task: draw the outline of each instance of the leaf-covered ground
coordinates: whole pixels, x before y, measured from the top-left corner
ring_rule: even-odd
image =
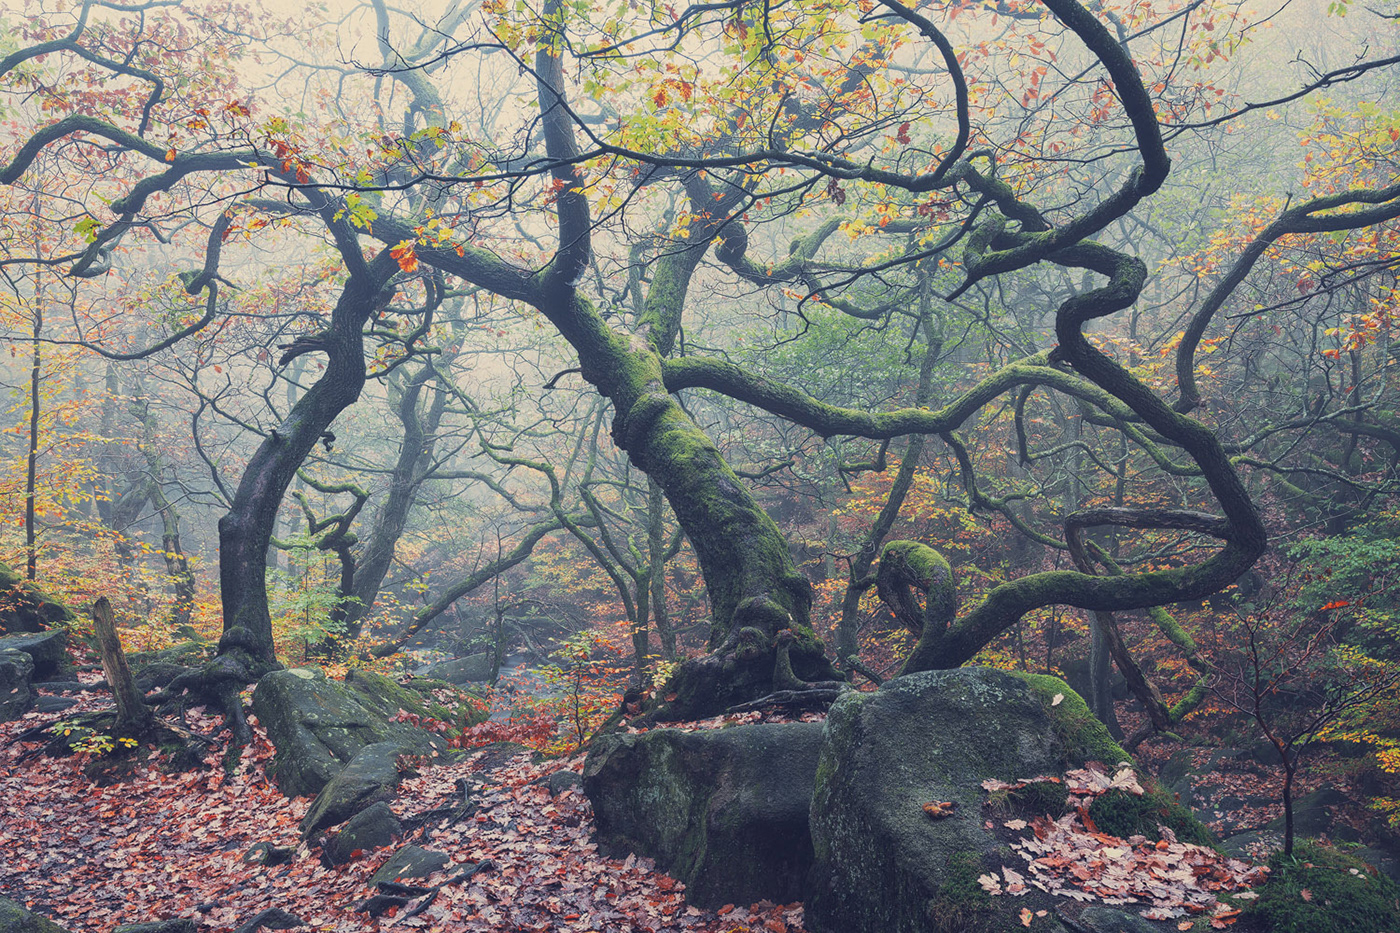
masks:
[[[35,716],[0,726],[0,894],[23,902],[76,933],[104,933],[122,924],[181,917],[195,918],[206,931],[231,931],[266,908],[281,908],[321,931],[366,931],[421,928],[448,931],[686,930],[701,933],[803,933],[801,905],[737,905],[706,912],[685,905],[682,886],[644,859],[603,859],[593,844],[589,802],[576,788],[553,796],[538,781],[558,769],[581,769],[582,758],[533,765],[526,756],[427,768],[405,780],[392,807],[407,826],[415,816],[460,801],[459,778],[477,786],[478,812],[452,826],[438,818],[410,831],[407,841],[450,855],[448,871],[420,883],[430,889],[469,864],[491,859],[495,868],[441,887],[421,912],[407,916],[430,897],[425,894],[393,913],[374,918],[356,908],[374,893],[367,882],[393,849],[371,852],[340,868],[323,868],[316,851],[301,844],[292,863],[268,867],[243,860],[257,842],[290,847],[299,844],[298,824],[310,801],[284,799],[263,772],[271,747],[261,732],[233,776],[222,769],[218,720],[194,712],[186,724],[213,737],[205,771],[166,775],[151,750],[132,781],[98,788],[82,774],[80,759],[19,758],[35,744],[9,744],[12,737],[55,716]],[[85,700],[83,705],[107,705],[102,698]]]

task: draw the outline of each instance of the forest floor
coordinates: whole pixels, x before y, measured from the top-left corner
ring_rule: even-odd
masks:
[[[424,928],[464,931],[693,931],[707,933],[802,933],[802,905],[728,905],[712,912],[687,906],[683,886],[642,858],[604,859],[592,842],[591,805],[576,786],[553,796],[539,781],[558,770],[581,770],[583,756],[533,763],[527,754],[507,759],[479,754],[462,763],[432,767],[406,777],[392,808],[407,827],[415,816],[462,800],[459,778],[478,786],[478,812],[451,826],[431,819],[402,840],[449,855],[448,875],[489,858],[495,865],[460,884],[445,884],[422,913],[409,917],[412,906],[374,918],[356,908],[375,892],[368,880],[397,847],[368,852],[340,868],[323,867],[316,851],[300,842],[298,825],[311,800],[283,798],[264,770],[274,750],[260,729],[234,774],[226,774],[221,759],[226,747],[220,719],[192,709],[184,723],[210,739],[205,770],[170,774],[161,770],[159,754],[147,749],[131,779],[98,787],[83,773],[84,757],[53,758],[35,753],[42,745],[10,741],[24,731],[74,712],[110,705],[108,696],[87,694],[81,705],[63,714],[35,714],[0,726],[0,894],[12,898],[76,933],[106,933],[119,925],[173,918],[194,918],[204,931],[233,931],[265,909],[280,907],[319,931],[367,931]],[[297,848],[289,864],[264,867],[243,858],[258,843]],[[418,883],[431,886],[445,879],[436,876]]]
[[[23,733],[77,712],[109,706],[106,693],[86,693],[78,706],[61,714],[32,714],[0,727],[0,893],[54,919],[73,933],[106,933],[123,924],[178,918],[194,919],[203,931],[235,931],[267,908],[281,908],[317,931],[370,931],[420,928],[459,931],[696,931],[702,933],[804,933],[802,905],[728,905],[712,912],[686,905],[683,886],[644,858],[608,859],[594,845],[591,806],[576,785],[553,795],[543,781],[558,770],[581,771],[582,755],[535,762],[526,754],[477,753],[465,761],[408,771],[392,807],[408,831],[402,842],[444,853],[452,860],[443,874],[412,883],[425,887],[400,907],[375,918],[361,909],[376,892],[369,879],[399,846],[368,852],[337,868],[323,867],[318,849],[301,842],[298,825],[311,800],[284,798],[265,772],[274,750],[260,727],[232,774],[223,767],[227,738],[221,719],[197,708],[185,714],[183,725],[208,739],[204,770],[168,773],[158,751],[138,749],[126,780],[102,786],[88,776],[89,756],[47,757],[40,742],[13,741]],[[1211,826],[1221,836],[1261,827],[1279,814],[1276,770],[1245,759],[1231,759],[1224,767],[1195,775],[1196,786],[1210,785],[1206,798],[1228,801]],[[1153,773],[1184,746],[1162,742],[1140,749],[1139,765]],[[244,858],[258,843],[294,850],[290,863],[264,866]],[[476,812],[452,824],[440,815],[462,799],[463,780],[472,785]],[[443,881],[486,859],[493,865],[463,881]],[[1318,775],[1302,782],[1300,795],[1329,780]],[[1216,749],[1193,750],[1204,761]]]

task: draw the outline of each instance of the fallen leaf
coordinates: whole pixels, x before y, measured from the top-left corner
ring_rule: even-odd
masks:
[[[1031,924],[1034,914],[1029,908],[1023,908],[1020,912],[1020,919],[1023,926],[1028,928]]]
[[[1051,705],[1052,707],[1057,706],[1064,700],[1064,693],[1056,693],[1052,699]]]

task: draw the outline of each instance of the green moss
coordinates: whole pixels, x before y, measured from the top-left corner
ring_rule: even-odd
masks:
[[[1043,703],[1054,724],[1057,736],[1066,751],[1067,759],[1064,764],[1068,767],[1078,767],[1090,761],[1097,761],[1109,767],[1121,762],[1132,762],[1132,758],[1112,737],[1104,725],[1089,709],[1083,699],[1061,679],[1050,675],[1010,672],[1030,686],[1033,692]],[[1057,695],[1062,697],[1059,703],[1054,703]]]
[[[888,560],[902,561],[910,576],[925,587],[951,578],[951,569],[946,559],[935,550],[917,541],[905,540],[895,540],[887,543],[881,552],[880,558],[881,562]]]
[[[1265,933],[1378,933],[1400,929],[1400,913],[1396,907],[1400,889],[1387,878],[1374,874],[1365,863],[1336,851],[1313,843],[1299,843],[1293,856],[1277,855],[1270,861],[1269,881],[1259,890],[1260,898],[1246,910],[1246,916],[1256,922]]]
[[[1037,781],[1020,788],[1006,792],[1006,805],[1009,811],[1026,818],[1041,816],[1059,817],[1066,811],[1067,792],[1063,783],[1044,781]]]
[[[1089,808],[1089,815],[1100,831],[1125,838],[1134,835],[1142,835],[1153,840],[1160,839],[1159,825],[1168,827],[1181,842],[1210,846],[1214,841],[1208,829],[1202,824],[1184,807],[1156,786],[1140,797],[1120,790],[1112,790],[1094,799]]]
[[[1120,792],[1102,795],[1090,805],[1090,816],[1102,831],[1123,837],[1138,834],[1159,839],[1158,825],[1166,825],[1180,841],[1210,846],[1214,840],[1209,830],[1157,783],[1138,772],[1146,793],[1141,797]],[[1062,680],[1053,676],[1012,672],[1025,681],[1044,703],[1055,725],[1057,736],[1067,751],[1066,767],[1078,767],[1095,760],[1110,768],[1121,762],[1132,763],[1133,759],[1111,736],[1105,726],[1089,709],[1081,697]],[[1053,701],[1057,695],[1063,696],[1058,705]]]
[[[991,897],[976,880],[986,871],[978,855],[971,852],[955,852],[948,858],[944,882],[928,905],[929,917],[937,933],[960,933],[981,929],[986,925],[987,915],[992,909]]]

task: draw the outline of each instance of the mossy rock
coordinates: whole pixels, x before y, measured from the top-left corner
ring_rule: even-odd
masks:
[[[721,730],[654,729],[642,734],[612,734],[595,741],[583,769],[583,789],[592,802],[599,850],[619,858],[633,852],[656,859],[659,868],[686,884],[686,899],[700,907],[717,907],[727,903],[748,904],[764,898],[781,903],[798,900],[813,856],[808,824],[811,793],[823,733],[820,723],[749,724]]]
[[[1026,683],[1049,711],[1062,754],[1061,769],[1080,766],[1086,762],[1097,761],[1111,768],[1121,762],[1131,762],[1132,758],[1111,736],[1106,726],[1092,713],[1083,699],[1059,677],[1011,671],[1009,675]]]
[[[1117,791],[1100,796],[1090,806],[1090,815],[1100,830],[1124,838],[1138,833],[1154,840],[1160,839],[1159,826],[1164,824],[1182,841],[1211,847],[1215,840],[1208,828],[1153,778],[1139,772],[1139,781],[1145,792],[1141,797]],[[1077,767],[1082,763],[1097,762],[1109,768],[1133,759],[1112,737],[1101,721],[1091,712],[1081,696],[1070,689],[1065,681],[1052,676],[1013,672],[1013,676],[1025,681],[1050,709],[1058,736],[1066,755],[1064,767]]]
[[[181,642],[164,649],[126,653],[127,661],[133,672],[137,672],[144,667],[158,663],[181,666],[187,668],[200,666],[214,654],[216,646],[200,641]]]
[[[1258,890],[1259,898],[1246,909],[1245,916],[1266,933],[1392,933],[1400,928],[1400,887],[1359,860],[1333,849],[1313,843],[1296,844],[1293,856],[1278,854],[1270,861],[1269,881]]]
[[[376,689],[365,689],[366,683],[378,688],[384,685],[367,677],[359,678],[360,688],[327,679],[323,673],[305,668],[270,672],[259,681],[253,693],[253,709],[278,752],[270,769],[283,793],[289,796],[317,794],[365,746],[381,742],[398,742],[406,753],[427,754],[446,748],[443,737],[390,719],[402,707],[390,701],[390,694]]]
[[[42,631],[60,625],[66,626],[78,622],[77,617],[69,608],[57,601],[6,564],[0,563],[0,634],[13,634]]]
[[[11,635],[0,637],[0,650],[9,649],[17,650],[29,655],[33,662],[33,679],[37,681],[48,680],[64,674],[70,674],[72,667],[67,654],[68,634],[67,629],[57,628],[51,630]]]
[[[1063,812],[1066,794],[1064,784],[1033,783],[990,802],[981,782],[1059,774],[1097,760],[1111,766],[1131,759],[1063,681],[1053,677],[1021,676],[984,668],[923,672],[894,679],[872,693],[851,693],[838,700],[829,713],[810,814],[815,860],[805,901],[808,928],[815,933],[1009,933],[1024,929],[1020,910],[1048,911],[1034,923],[1037,930],[1062,931],[1070,924],[1057,919],[1066,903],[1036,889],[1020,897],[984,897],[976,878],[1023,862],[998,836],[998,806],[1026,818]],[[951,815],[932,819],[922,806],[933,801],[952,802]],[[1110,910],[1096,920],[1133,930],[1132,918]]]
[[[32,688],[34,666],[32,658],[26,653],[19,650],[0,648],[0,722],[7,722],[21,717],[35,705],[35,695]]]
[[[27,909],[20,902],[0,897],[0,933],[69,933],[66,929],[46,918]]]
[[[400,710],[460,727],[470,726],[485,720],[488,713],[471,702],[473,695],[446,681],[426,679],[416,679],[401,683],[383,675],[352,668],[346,675],[345,684],[358,693],[367,705],[389,718],[395,716]],[[435,691],[448,691],[455,699],[449,707],[433,695]]]

